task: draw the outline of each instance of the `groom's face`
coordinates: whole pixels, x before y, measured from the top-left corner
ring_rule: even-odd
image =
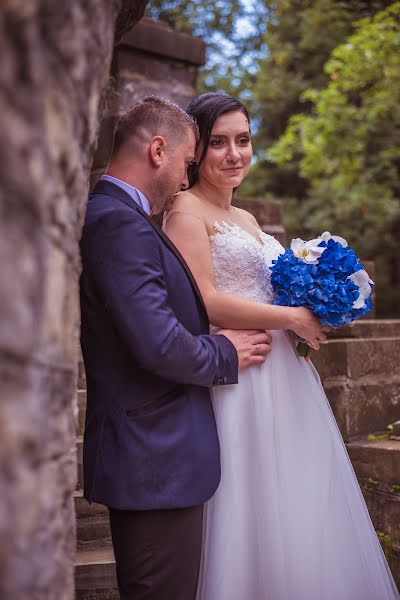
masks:
[[[175,195],[182,189],[186,189],[188,185],[187,168],[194,159],[195,147],[196,143],[194,134],[192,130],[188,128],[185,136],[174,144],[168,144],[165,163],[159,176],[158,185],[158,200],[157,204],[154,208],[153,213],[157,214],[169,209],[173,201]]]

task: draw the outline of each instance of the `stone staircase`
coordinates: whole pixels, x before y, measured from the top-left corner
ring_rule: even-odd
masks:
[[[82,448],[86,402],[86,380],[82,360],[79,364],[78,390],[79,428],[77,434],[78,480],[78,485],[74,495],[77,530],[77,547],[75,573],[76,600],[119,600],[115,572],[115,563],[111,540],[107,509],[103,506],[95,503],[89,504],[83,497],[83,489]]]
[[[322,381],[344,439],[357,476],[361,486],[375,527],[397,582],[400,587],[400,424],[395,425],[390,439],[384,436],[388,424],[400,421],[400,320],[361,320],[332,334],[318,353],[314,353],[313,360],[321,376]],[[82,445],[86,398],[84,368],[80,362],[78,391],[79,405],[79,430],[77,434],[78,460],[78,487],[75,493],[75,504],[77,521],[76,600],[115,600],[119,598],[115,576],[115,565],[111,542],[107,510],[103,506],[96,504],[89,505],[82,497]]]

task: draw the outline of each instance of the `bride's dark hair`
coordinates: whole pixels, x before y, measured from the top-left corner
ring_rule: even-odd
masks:
[[[199,143],[202,149],[201,155],[197,162],[190,165],[188,171],[189,187],[191,187],[198,181],[198,168],[204,159],[207,152],[211,132],[216,119],[221,115],[231,111],[239,110],[245,115],[250,125],[250,120],[248,112],[244,105],[240,101],[225,93],[221,92],[211,92],[199,95],[193,99],[186,111],[196,122],[198,126],[200,135]]]

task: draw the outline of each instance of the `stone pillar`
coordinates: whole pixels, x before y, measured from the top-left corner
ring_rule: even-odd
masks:
[[[205,44],[202,39],[174,31],[167,24],[144,17],[132,30],[123,37],[115,49],[112,64],[112,75],[108,90],[108,101],[101,127],[98,146],[93,165],[91,185],[92,187],[106,168],[111,151],[114,126],[120,114],[125,111],[136,101],[148,95],[158,95],[173,101],[185,109],[196,94],[197,70],[205,61]]]
[[[2,120],[0,131],[0,254],[1,266],[0,299],[0,597],[4,600],[62,600],[73,598],[73,568],[75,543],[72,493],[76,478],[75,434],[78,331],[78,280],[80,268],[78,243],[87,194],[89,177],[98,130],[100,98],[108,78],[114,40],[116,18],[122,7],[121,29],[125,30],[141,17],[146,1],[73,0],[16,2],[3,0],[0,9],[0,40],[2,63],[0,74],[0,101]]]

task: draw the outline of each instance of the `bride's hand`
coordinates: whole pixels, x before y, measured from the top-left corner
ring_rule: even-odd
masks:
[[[310,310],[304,307],[293,307],[291,310],[292,323],[291,321],[290,329],[300,338],[306,341],[310,347],[318,351],[320,347],[320,342],[325,341],[327,337],[319,321]]]

